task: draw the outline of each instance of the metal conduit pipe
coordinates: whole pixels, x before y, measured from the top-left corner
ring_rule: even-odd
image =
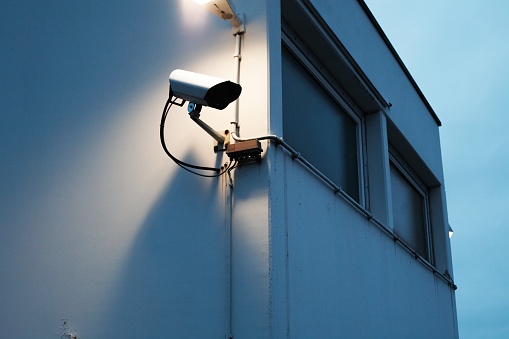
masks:
[[[235,44],[235,53],[233,56],[235,60],[234,77],[234,81],[238,84],[240,84],[240,72],[242,56],[241,53],[241,48],[243,32],[240,32],[235,35],[236,46]],[[235,102],[235,108],[231,122],[232,126],[232,130],[238,135],[240,131],[239,118],[239,98]]]
[[[233,222],[233,179],[230,172],[228,170],[228,179],[229,181],[227,185],[226,203],[228,207],[227,217],[228,247],[227,274],[227,284],[228,326],[229,332],[228,337],[233,339],[232,328],[232,278],[233,274],[232,270],[233,264],[232,242]],[[234,70],[234,81],[238,84],[240,84],[240,76],[242,55],[241,54],[242,38],[245,32],[245,28],[243,24],[240,26],[234,28],[235,44],[235,51],[233,57],[235,61]],[[238,135],[240,131],[239,118],[239,98],[235,102],[235,107],[231,121],[232,134]],[[242,15],[242,22],[245,22],[243,14]]]
[[[368,220],[377,226],[394,240],[394,242],[399,244],[408,252],[413,255],[415,259],[421,262],[426,267],[450,286],[454,290],[458,289],[451,277],[447,276],[443,273],[440,272],[423,257],[419,254],[409,245],[398,236],[388,227],[378,220],[367,210],[351,197],[337,185],[304,158],[280,137],[274,135],[270,135],[248,138],[241,138],[234,132],[232,132],[231,136],[235,141],[264,140],[268,140],[274,142],[278,146],[280,145],[290,153],[293,159],[297,159],[314,174],[318,176],[323,181],[333,189],[333,191],[345,200],[353,207],[366,216]]]

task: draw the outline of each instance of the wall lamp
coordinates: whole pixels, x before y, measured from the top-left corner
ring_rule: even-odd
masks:
[[[449,224],[449,229],[448,234],[449,238],[452,238],[454,233],[454,232],[451,226]]]
[[[240,63],[242,58],[241,53],[242,37],[245,33],[244,14],[237,13],[231,0],[192,0],[196,3],[204,5],[211,12],[215,15],[224,20],[229,20],[233,28],[233,35],[235,36],[236,40],[235,52],[233,56],[235,60],[235,71],[234,80],[236,83],[240,83]],[[237,102],[233,116],[231,120],[232,129],[238,136],[240,131],[239,118],[239,103]]]
[[[244,31],[243,24],[243,20],[239,17],[243,16],[237,13],[233,4],[230,0],[192,0],[195,2],[204,5],[210,12],[224,20],[229,20],[234,28],[233,30]]]

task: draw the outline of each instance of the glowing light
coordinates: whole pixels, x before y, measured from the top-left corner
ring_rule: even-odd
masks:
[[[244,32],[243,22],[237,15],[235,8],[233,4],[230,0],[213,0],[215,1],[207,0],[192,0],[196,3],[204,5],[210,12],[224,20],[229,20],[234,28],[236,28],[238,33]]]

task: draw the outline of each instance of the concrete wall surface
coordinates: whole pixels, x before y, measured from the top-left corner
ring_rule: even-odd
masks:
[[[235,41],[229,23],[218,19],[192,1],[58,1],[3,1],[0,5],[0,159],[0,338],[58,338],[65,332],[75,331],[79,338],[185,338],[226,338],[229,332],[229,230],[226,218],[227,178],[200,178],[177,167],[164,153],[158,140],[161,112],[168,95],[168,77],[171,71],[178,68],[229,79],[233,78]],[[246,56],[242,99],[246,132],[259,133],[266,131],[266,31],[264,2],[236,1],[237,8],[246,12],[250,34],[244,45]],[[204,166],[222,165],[228,158],[213,152],[213,140],[189,119],[185,108],[174,107],[170,111],[166,126],[168,148],[181,160]],[[229,128],[233,109],[232,105],[223,111],[203,108],[202,119],[217,129]],[[251,205],[265,206],[262,183],[260,191],[243,194],[241,187],[236,198],[241,212],[242,201],[259,196]]]
[[[271,253],[279,253],[272,260],[271,286],[279,297],[272,300],[275,316],[285,323],[288,336],[294,338],[325,337],[335,336],[349,338],[458,338],[454,289],[373,222],[353,204],[344,198],[280,148],[272,148],[276,155],[270,158],[271,177],[270,206]],[[377,116],[367,112],[367,164],[381,173],[388,173],[389,158],[387,144],[393,144],[432,189],[431,193],[435,259],[434,264],[439,271],[452,274],[445,203],[438,124],[433,115],[375,27],[358,0],[331,1],[325,0],[285,1],[282,14],[290,31],[289,38],[310,62],[318,58],[322,63],[317,66],[321,74],[334,73],[334,67],[342,67],[325,57],[321,58],[316,39],[330,39],[362,72],[391,107],[385,107],[385,113]],[[371,211],[376,207],[375,215],[387,228],[392,228],[390,189],[372,190],[384,176],[371,174],[372,169],[368,169]],[[271,121],[279,122],[274,116],[281,105],[275,100],[271,112]],[[320,130],[313,135],[302,135],[310,140],[320,137]],[[300,22],[287,16],[295,14],[302,15]],[[274,324],[281,334],[284,330],[282,324]],[[276,74],[271,74],[273,81],[281,81]],[[380,213],[380,209],[389,209],[388,214]],[[325,28],[321,31],[315,29],[316,24]],[[317,152],[326,145],[318,143]],[[374,161],[373,154],[381,158]],[[368,204],[361,199],[360,205]],[[284,255],[286,260],[277,259]]]
[[[288,158],[285,162],[287,207],[288,301],[289,332],[291,338],[327,337],[332,333],[348,338],[456,338],[455,309],[452,301],[453,290],[377,227],[317,179],[309,176],[301,165]]]
[[[4,0],[0,4],[0,338],[58,338],[67,333],[80,338],[261,338],[360,337],[364,338],[457,337],[453,290],[288,154],[273,143],[263,140],[263,162],[240,167],[218,178],[199,177],[180,168],[164,155],[159,138],[161,113],[168,96],[168,75],[177,68],[235,80],[235,42],[230,23],[217,18],[190,0],[120,1],[27,1]],[[442,185],[438,127],[360,7],[357,0],[311,0],[303,2],[314,7],[380,92],[394,104],[387,117]],[[282,132],[281,2],[270,0],[234,0],[237,11],[245,14],[246,32],[242,38],[240,134],[243,138]],[[213,152],[213,140],[188,117],[186,107],[173,106],[165,124],[166,145],[177,158],[192,164],[214,167],[228,163],[227,155]],[[230,129],[235,110],[235,103],[221,111],[203,107],[201,119],[218,130]]]

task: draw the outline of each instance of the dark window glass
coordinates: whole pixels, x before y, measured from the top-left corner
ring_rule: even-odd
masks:
[[[283,47],[283,127],[284,139],[306,159],[339,186],[354,199],[359,201],[359,185],[357,145],[357,124],[328,93],[321,85],[287,49]]]
[[[392,163],[390,170],[391,178],[391,185],[393,212],[394,228],[394,232],[412,247],[419,254],[429,260],[427,253],[426,236],[425,197]]]

